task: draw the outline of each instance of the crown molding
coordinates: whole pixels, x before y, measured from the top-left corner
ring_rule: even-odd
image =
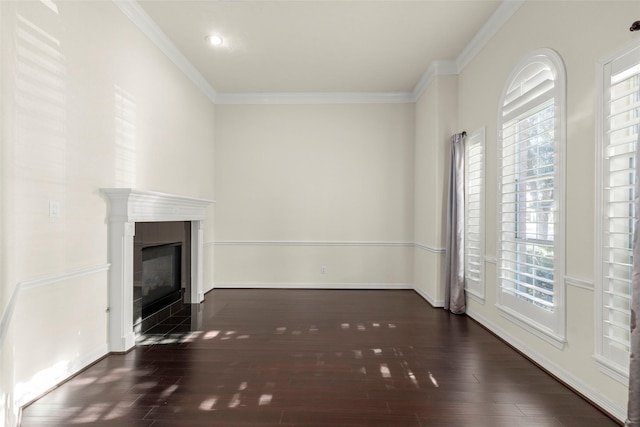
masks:
[[[412,92],[344,92],[328,93],[316,92],[306,93],[302,92],[300,93],[217,93],[215,104],[230,105],[240,105],[244,104],[263,105],[286,104],[308,104],[312,105],[333,104],[390,104],[411,103],[415,102]]]
[[[484,47],[490,40],[522,5],[525,0],[503,0],[499,6],[462,51],[455,60],[443,60],[435,61],[428,67],[415,87],[413,91],[414,103],[421,97],[425,90],[435,77],[443,75],[458,75]]]
[[[139,29],[165,54],[195,85],[212,103],[215,103],[216,97],[216,91],[202,75],[174,44],[146,12],[142,8],[135,0],[113,0],[113,2],[134,24]]]
[[[333,104],[386,104],[415,103],[435,77],[442,75],[458,75],[520,7],[527,0],[503,0],[494,12],[455,60],[439,60],[432,62],[422,76],[412,92],[374,92],[296,93],[218,93],[173,43],[160,28],[135,0],[112,0],[117,7],[189,78],[212,103],[226,105],[273,105],[284,104],[297,105],[308,104],[312,105]]]
[[[455,75],[459,74],[456,61],[448,60],[439,60],[431,63],[415,87],[412,93],[412,97],[415,103],[418,100],[428,86],[437,76],[446,75]]]
[[[498,7],[459,55],[456,59],[457,73],[459,74],[484,47],[490,40],[506,23],[515,13],[521,7],[525,0],[503,0]]]

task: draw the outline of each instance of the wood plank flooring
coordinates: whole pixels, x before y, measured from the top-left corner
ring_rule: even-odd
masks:
[[[200,318],[198,330],[188,333],[183,325],[172,335],[153,337],[125,355],[110,355],[22,410],[22,427],[59,426],[130,426],[134,427],[267,426],[418,426],[507,426],[602,427],[619,425],[465,316],[450,315],[442,309],[433,309],[413,291],[290,290],[213,290],[207,294],[205,302],[197,307]]]

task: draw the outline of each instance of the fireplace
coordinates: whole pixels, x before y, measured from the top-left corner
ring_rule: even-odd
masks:
[[[141,308],[142,319],[164,308],[174,302],[180,300],[182,292],[181,281],[182,259],[182,243],[176,243],[142,248],[142,275],[138,296],[134,290],[134,304],[139,301]]]
[[[187,284],[191,282],[191,221],[176,221],[174,222],[141,222],[135,224],[134,248],[133,315],[134,331],[136,335],[143,334],[171,315],[172,311],[188,299]]]
[[[204,299],[203,282],[204,221],[207,217],[206,210],[214,201],[170,194],[137,190],[129,188],[102,188],[102,192],[108,199],[110,205],[109,218],[109,261],[111,265],[109,275],[109,306],[107,310],[109,317],[109,352],[126,352],[135,345],[134,322],[134,283],[141,268],[134,267],[134,258],[140,257],[141,262],[142,255],[134,241],[140,223],[176,222],[189,225],[189,229],[185,232],[188,237],[181,245],[181,256],[183,260],[180,281],[185,303],[199,304]],[[182,239],[173,239],[142,246],[156,246],[176,243]],[[185,259],[185,252],[190,252],[189,260]]]

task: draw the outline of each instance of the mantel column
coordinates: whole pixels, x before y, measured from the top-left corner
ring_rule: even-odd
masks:
[[[202,220],[191,222],[191,276],[195,286],[191,286],[193,290],[190,297],[190,302],[196,304],[202,302],[204,299],[203,283],[204,279],[203,271],[204,229],[204,221]]]
[[[115,221],[110,223],[110,250],[111,268],[109,278],[109,352],[126,352],[135,345],[135,338],[133,330],[133,255],[135,228],[135,222],[127,222]]]

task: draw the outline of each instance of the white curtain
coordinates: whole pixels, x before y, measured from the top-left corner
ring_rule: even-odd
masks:
[[[464,140],[467,133],[463,132],[452,136],[451,141],[450,170],[449,176],[446,247],[445,292],[444,308],[456,314],[465,313],[466,307],[464,289],[464,234],[465,226],[464,222],[465,216],[464,185],[465,180],[464,167]]]
[[[635,175],[635,197],[634,201],[635,209],[633,247],[633,265],[632,286],[631,315],[630,324],[631,334],[629,381],[628,416],[625,425],[627,427],[640,427],[640,330],[637,326],[637,314],[640,310],[640,202],[640,178],[638,174],[640,163],[640,141],[636,144]]]

